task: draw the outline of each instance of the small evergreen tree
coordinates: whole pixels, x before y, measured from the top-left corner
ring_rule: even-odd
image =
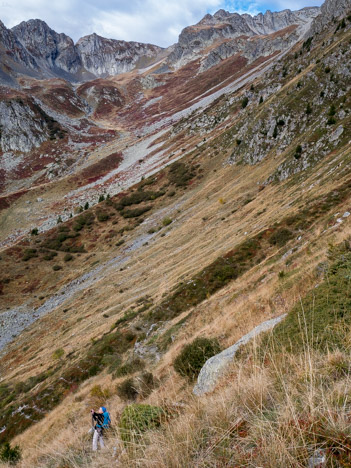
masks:
[[[84,210],[90,209],[89,208],[89,204],[87,201],[84,206]]]
[[[244,97],[241,104],[242,109],[246,108],[248,104],[249,100],[248,97]]]

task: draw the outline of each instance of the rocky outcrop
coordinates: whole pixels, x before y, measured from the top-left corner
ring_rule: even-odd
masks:
[[[299,35],[295,29],[286,28],[280,35],[274,34],[274,38],[270,35],[262,37],[254,37],[249,39],[245,38],[238,38],[234,40],[224,42],[217,47],[214,48],[201,62],[200,72],[205,71],[222,61],[236,54],[239,54],[248,59],[248,63],[250,63],[261,57],[267,57],[272,55],[278,51],[282,51],[292,46],[299,39]]]
[[[48,138],[48,134],[44,120],[40,119],[29,105],[19,100],[13,100],[9,101],[4,101],[0,102],[0,121],[1,137],[0,139],[1,147],[4,152],[13,151],[19,151],[26,152],[35,147],[39,147],[41,143]]]
[[[261,333],[271,330],[273,328],[287,316],[285,314],[281,316],[264,322],[252,330],[233,345],[220,353],[208,359],[202,368],[198,377],[197,382],[192,392],[199,397],[214,390],[220,378],[224,373],[234,357],[239,348],[250,341]]]
[[[326,0],[321,7],[320,13],[314,20],[308,33],[309,36],[312,36],[321,32],[329,23],[335,19],[340,19],[347,14],[351,13],[351,0]]]
[[[228,39],[235,39],[247,41],[248,38],[256,36],[269,35],[293,25],[302,29],[307,27],[313,19],[318,15],[320,10],[317,6],[296,11],[285,10],[280,12],[273,13],[269,10],[264,14],[261,13],[254,17],[247,14],[241,15],[237,13],[230,13],[224,10],[220,10],[212,16],[208,14],[197,24],[186,28],[181,32],[178,42],[169,57],[168,62],[177,68],[200,56],[205,48]],[[233,47],[235,49],[241,45]],[[231,47],[235,46],[232,42]]]
[[[84,37],[79,40],[76,47],[84,68],[96,76],[101,76],[114,75],[130,71],[136,66],[138,62],[144,62],[146,64],[151,58],[155,58],[162,49],[154,45],[135,42],[128,42],[104,38],[94,33]]]

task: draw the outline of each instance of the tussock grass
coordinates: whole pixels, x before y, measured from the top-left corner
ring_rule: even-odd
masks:
[[[89,440],[85,434],[73,435],[68,427],[65,439],[36,450],[46,453],[39,457],[36,466],[57,468],[62,466],[77,467],[87,466],[96,467],[114,464],[118,466],[167,468],[192,467],[240,467],[263,466],[268,468],[287,467],[306,467],[310,457],[317,448],[325,450],[328,458],[328,466],[343,467],[350,466],[351,457],[349,413],[351,409],[350,375],[349,370],[351,361],[349,353],[340,351],[324,354],[306,347],[302,354],[280,353],[267,353],[265,363],[256,357],[256,345],[252,345],[249,359],[234,363],[218,392],[202,398],[188,397],[187,401],[170,420],[164,420],[160,427],[149,430],[123,444],[117,428],[108,436],[106,449],[96,455],[91,453]],[[67,443],[71,433],[73,443]],[[344,370],[338,371],[340,361]],[[166,402],[160,400],[160,408]]]

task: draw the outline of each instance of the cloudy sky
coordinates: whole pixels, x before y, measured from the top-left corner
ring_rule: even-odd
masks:
[[[320,5],[323,0],[179,0],[51,0],[0,0],[0,18],[7,27],[11,27],[24,20],[39,18],[47,22],[49,26],[59,32],[64,32],[76,40],[80,37],[95,32],[105,37],[153,43],[162,46],[167,46],[177,41],[180,31],[186,26],[196,23],[207,13],[213,13],[221,8],[231,11],[246,12],[253,14],[269,9],[273,11],[279,11],[285,8],[298,9],[307,6]]]

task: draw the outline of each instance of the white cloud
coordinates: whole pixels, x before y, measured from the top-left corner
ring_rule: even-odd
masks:
[[[255,14],[268,8],[278,10],[286,8],[296,9],[308,5],[321,4],[320,0],[248,0],[144,0],[84,0],[24,0],[0,0],[0,11],[1,19],[7,27],[11,27],[26,19],[37,18],[42,19],[58,32],[64,32],[76,40],[80,37],[95,32],[103,36],[120,39],[154,43],[163,46],[167,46],[177,41],[180,31],[186,26],[196,23],[208,12],[214,12],[220,8],[225,8],[231,11],[246,12]]]

